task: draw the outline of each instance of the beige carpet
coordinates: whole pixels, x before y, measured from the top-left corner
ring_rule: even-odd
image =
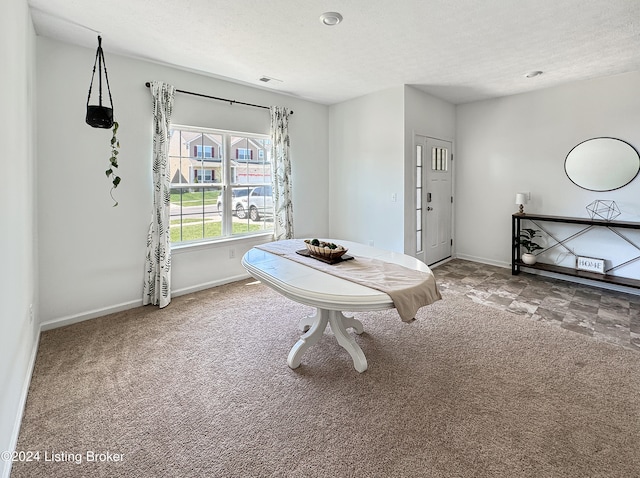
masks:
[[[17,450],[40,451],[40,461],[14,463],[12,477],[494,477],[640,477],[640,354],[474,303],[465,298],[448,294],[442,301],[421,310],[415,323],[402,323],[395,310],[357,314],[366,331],[356,339],[367,356],[370,370],[357,374],[347,353],[338,346],[330,331],[304,357],[300,368],[289,370],[285,358],[298,337],[297,320],[312,310],[282,297],[260,284],[243,281],[175,299],[168,308],[144,307],[43,333]],[[121,457],[121,462],[86,462],[89,451]]]

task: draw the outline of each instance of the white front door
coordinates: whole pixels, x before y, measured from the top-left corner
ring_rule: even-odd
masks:
[[[452,246],[452,146],[451,142],[423,136],[416,134],[415,141],[416,165],[422,165],[416,169],[417,209],[417,247],[416,256],[429,265],[439,262],[451,256]]]

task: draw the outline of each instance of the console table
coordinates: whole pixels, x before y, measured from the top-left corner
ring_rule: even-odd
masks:
[[[525,213],[514,213],[512,217],[512,274],[517,275],[523,267],[572,276],[602,282],[636,288],[640,288],[640,279],[616,276],[606,273],[631,263],[640,260],[640,247],[618,231],[620,229],[640,229],[640,222],[611,221],[596,219],[544,215]],[[538,253],[541,254],[550,249],[561,245],[573,253],[563,244],[595,227],[604,227],[616,234],[639,251],[637,256],[623,263],[610,268],[603,274],[550,264],[537,262],[532,265],[526,264],[521,261],[521,253],[519,241],[522,220],[529,220],[556,242]],[[563,239],[559,239],[550,234],[540,223],[546,222],[583,225],[587,227]]]

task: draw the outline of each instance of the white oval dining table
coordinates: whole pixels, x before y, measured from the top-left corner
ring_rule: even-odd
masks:
[[[287,362],[290,368],[295,369],[301,364],[303,354],[321,338],[328,323],[340,346],[349,353],[353,360],[354,368],[361,373],[368,369],[368,364],[364,353],[346,329],[353,329],[357,335],[364,331],[361,321],[344,315],[342,311],[368,311],[394,308],[394,303],[388,294],[324,272],[273,253],[254,247],[243,256],[242,264],[248,272],[252,276],[291,300],[316,308],[315,314],[300,319],[299,328],[303,333],[288,355]],[[353,242],[334,239],[324,239],[342,245],[348,249],[348,256],[372,258],[401,265],[407,268],[430,273],[428,266],[414,257]]]

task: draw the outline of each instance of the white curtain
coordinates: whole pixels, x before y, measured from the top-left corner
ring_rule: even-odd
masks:
[[[170,223],[170,171],[168,154],[169,150],[169,128],[175,92],[175,88],[171,85],[160,82],[151,82],[150,87],[153,98],[153,118],[154,122],[153,145],[153,210],[148,233],[146,255],[143,297],[143,304],[153,304],[163,308],[171,302],[171,256],[169,227]]]
[[[274,234],[276,240],[290,239],[294,237],[293,224],[293,211],[291,187],[291,167],[289,150],[290,144],[288,130],[288,123],[289,113],[288,109],[281,107],[271,107],[271,134],[273,169],[273,195],[275,215],[274,220]]]

